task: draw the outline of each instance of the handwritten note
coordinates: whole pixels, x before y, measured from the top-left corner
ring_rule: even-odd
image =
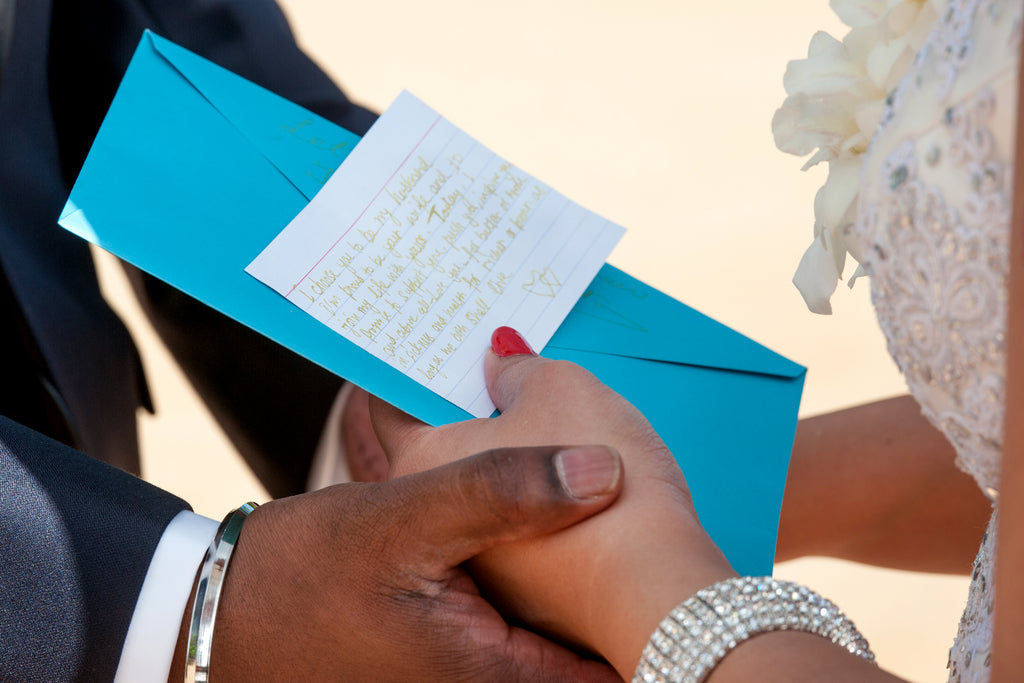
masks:
[[[624,229],[586,210],[484,147],[410,94],[402,93],[309,204],[246,270],[335,331],[476,416],[490,415],[494,409],[484,383],[482,364],[492,330],[504,324],[517,328],[537,350],[547,343],[621,237]]]

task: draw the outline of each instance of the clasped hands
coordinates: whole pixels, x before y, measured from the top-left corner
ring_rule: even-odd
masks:
[[[649,635],[671,607],[699,589],[733,574],[726,560],[698,523],[684,478],[664,443],[631,405],[578,366],[536,357],[514,332],[503,327],[492,345],[507,357],[489,352],[485,363],[488,387],[501,416],[432,428],[375,399],[370,402],[374,427],[390,463],[389,482],[348,484],[267,504],[250,515],[226,584],[211,658],[212,675],[221,680],[611,681],[630,678]]]

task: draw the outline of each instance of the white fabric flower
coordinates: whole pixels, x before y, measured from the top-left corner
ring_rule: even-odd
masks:
[[[823,232],[808,248],[801,259],[793,279],[793,283],[804,298],[809,310],[814,313],[828,315],[832,313],[830,298],[836,288],[842,270],[836,267],[835,259],[836,249],[830,243],[829,232]]]
[[[831,0],[830,7],[851,30],[841,41],[821,31],[812,36],[807,58],[790,62],[783,79],[787,97],[771,121],[775,143],[780,150],[799,156],[812,154],[803,170],[825,161],[829,166],[828,180],[814,198],[814,240],[801,260],[793,280],[812,312],[831,313],[830,298],[843,274],[847,252],[859,261],[861,252],[850,236],[855,222],[861,158],[874,134],[884,110],[885,97],[900,83],[946,0]],[[850,283],[864,272],[859,267]]]
[[[818,32],[812,38],[806,59],[790,62],[783,80],[788,96],[774,116],[772,125],[776,146],[782,151],[802,156],[818,150],[804,168],[808,168],[822,161],[830,161],[839,157],[859,131],[855,116],[856,104],[870,95],[871,86],[862,66],[856,64],[845,45],[824,32]]]
[[[885,0],[830,0],[829,6],[844,24],[852,28],[874,24],[887,11],[889,3]]]

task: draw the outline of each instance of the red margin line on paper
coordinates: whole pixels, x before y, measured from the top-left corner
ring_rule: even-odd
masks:
[[[286,296],[290,296],[295,290],[326,257],[359,221],[370,207],[377,199],[387,186],[406,163],[442,118],[439,114],[434,121],[428,128],[418,142],[414,146],[384,184],[353,222],[310,268],[289,291]]]

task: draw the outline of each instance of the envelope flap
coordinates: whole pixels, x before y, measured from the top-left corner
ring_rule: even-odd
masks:
[[[622,356],[795,378],[805,372],[804,368],[720,323],[679,302],[612,266],[605,265],[547,346],[582,351],[592,351]]]
[[[295,104],[148,31],[144,38],[150,41],[154,50],[178,71],[195,89],[275,166],[306,198],[311,200],[360,140],[359,136]],[[258,108],[250,105],[256,97],[262,104]]]

